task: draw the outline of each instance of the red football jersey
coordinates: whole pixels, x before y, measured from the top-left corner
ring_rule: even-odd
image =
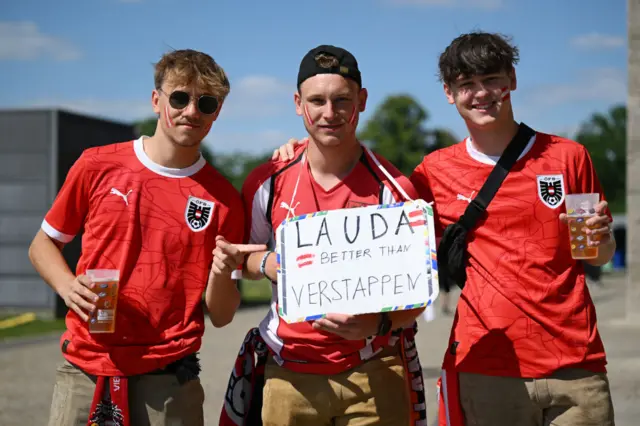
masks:
[[[596,326],[596,311],[586,286],[582,264],[571,257],[568,228],[559,219],[560,213],[565,212],[564,199],[566,194],[595,192],[604,197],[588,152],[582,145],[560,137],[536,133],[489,205],[486,215],[468,235],[467,283],[461,294],[445,359],[445,368],[455,366],[457,371],[502,376],[539,378],[565,367],[583,368],[598,372],[604,371],[606,362],[604,348]],[[475,149],[468,138],[463,142],[428,155],[412,174],[411,180],[424,199],[434,198],[436,224],[440,235],[446,226],[458,220],[469,203],[482,187],[498,158],[486,156]]]
[[[321,211],[390,203],[405,201],[377,165],[376,160],[386,169],[412,199],[418,197],[409,180],[387,161],[379,156],[373,158],[365,151],[349,175],[333,188],[326,190],[316,183],[305,160],[306,144],[296,147],[295,159],[290,162],[268,162],[254,170],[246,179],[242,192],[250,228],[246,234],[250,236],[250,243],[268,244],[272,250],[275,244],[275,231],[289,213],[294,216]],[[346,340],[334,334],[314,330],[310,322],[288,324],[278,316],[277,289],[274,283],[271,308],[259,327],[263,338],[275,354],[275,360],[286,368],[297,372],[327,374],[335,374],[353,368],[378,353],[385,345],[395,343],[397,337],[389,335],[373,337],[359,341]]]
[[[120,273],[120,288],[117,304],[115,333],[90,334],[86,323],[71,310],[66,317],[67,330],[62,337],[64,352],[67,360],[93,375],[137,375],[161,368],[199,349],[204,329],[202,298],[208,279],[216,235],[220,234],[232,242],[241,242],[244,238],[244,212],[241,197],[229,182],[201,157],[194,165],[184,169],[171,169],[156,164],[145,154],[142,139],[89,149],[73,165],[41,227],[51,238],[67,243],[83,228],[82,253],[77,265],[77,275],[84,274],[89,269],[118,269]]]

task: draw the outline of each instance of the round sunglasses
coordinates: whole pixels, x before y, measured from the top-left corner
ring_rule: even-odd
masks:
[[[196,104],[198,109],[202,114],[209,115],[215,113],[219,104],[218,99],[210,95],[201,95],[197,100]],[[169,95],[169,103],[173,109],[181,110],[187,107],[191,100],[191,95],[185,91],[176,90]],[[159,89],[157,90],[161,92],[166,93]]]

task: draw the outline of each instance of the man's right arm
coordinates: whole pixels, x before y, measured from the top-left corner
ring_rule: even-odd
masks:
[[[87,159],[84,153],[70,169],[64,183],[45,218],[40,229],[35,236],[29,249],[29,257],[34,267],[46,283],[63,298],[67,306],[78,314],[83,320],[88,321],[87,311],[92,311],[96,307],[90,302],[98,299],[90,289],[93,285],[86,275],[76,277],[67,264],[62,254],[63,245],[72,240],[83,226],[88,212],[90,195],[88,180],[90,173],[87,169]]]
[[[98,297],[89,288],[93,283],[85,276],[76,277],[70,269],[62,253],[64,244],[48,236],[41,228],[33,240],[29,248],[28,254],[33,266],[47,284],[64,300],[68,307],[72,309],[87,322],[88,316],[85,311],[94,311],[95,305],[89,301],[97,301]]]

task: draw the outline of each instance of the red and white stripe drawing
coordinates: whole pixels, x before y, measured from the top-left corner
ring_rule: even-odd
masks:
[[[411,227],[418,227],[424,225],[426,225],[426,219],[425,221],[424,213],[420,210],[416,210],[414,211],[413,211],[408,214],[410,222],[409,222]]]
[[[309,254],[303,254],[296,257],[296,261],[299,268],[312,265],[315,257],[315,255],[311,253],[307,253]]]

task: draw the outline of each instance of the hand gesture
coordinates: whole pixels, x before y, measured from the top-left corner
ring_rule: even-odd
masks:
[[[219,235],[216,238],[216,247],[213,252],[212,274],[219,275],[229,275],[242,264],[246,255],[255,252],[263,251],[267,250],[267,246],[263,244],[233,244],[228,242],[223,236]]]
[[[87,275],[80,275],[73,280],[60,294],[66,305],[68,307],[81,317],[83,321],[87,322],[89,319],[89,315],[85,312],[93,312],[96,308],[95,303],[98,299],[98,296],[91,290],[95,285]]]
[[[282,161],[289,161],[293,159],[294,155],[295,145],[306,143],[307,139],[298,140],[292,137],[287,143],[274,150],[272,157],[272,160],[277,161],[277,160]]]
[[[594,206],[595,216],[588,219],[585,223],[587,228],[585,232],[589,237],[589,245],[593,247],[608,244],[612,239],[612,237],[609,217],[606,215],[606,211],[608,204],[606,201],[602,201]],[[560,216],[560,220],[566,224],[568,220],[568,215],[563,212]]]

